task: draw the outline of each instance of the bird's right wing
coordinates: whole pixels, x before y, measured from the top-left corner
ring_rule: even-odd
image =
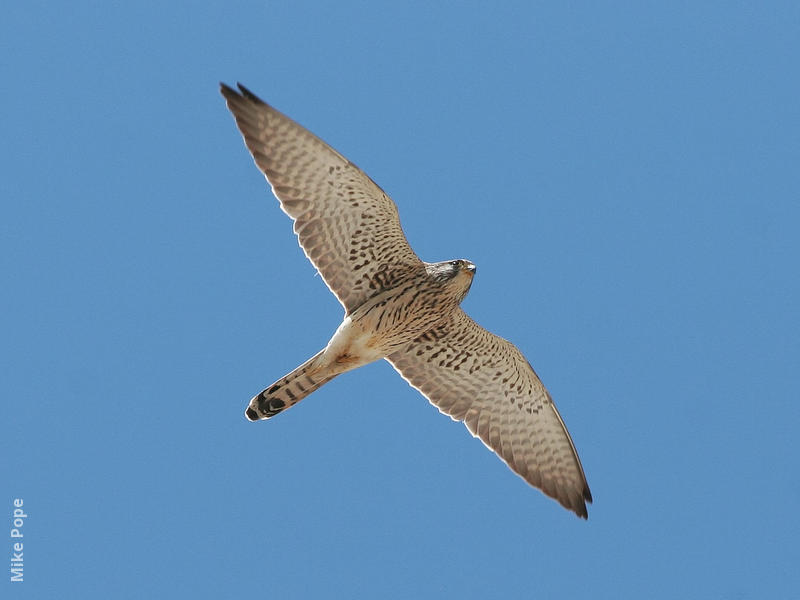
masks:
[[[457,309],[448,323],[423,335],[387,358],[399,373],[443,412],[456,420],[464,422],[472,434],[478,437],[524,479],[584,519],[588,516],[585,501],[591,502],[592,497],[578,456],[570,436],[549,394],[521,352],[509,342],[483,329],[468,317],[461,309]]]
[[[258,168],[264,173],[283,210],[295,221],[294,228],[301,246],[328,286],[349,313],[380,289],[396,285],[395,279],[411,269],[421,267],[421,262],[409,245],[402,231],[396,205],[364,172],[316,136],[267,104],[239,84],[239,92],[223,84],[221,90]]]

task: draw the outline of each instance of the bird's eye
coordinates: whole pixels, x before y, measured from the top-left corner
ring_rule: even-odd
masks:
[[[460,261],[456,260],[452,261],[451,261],[450,265],[454,267],[459,267],[460,265]]]

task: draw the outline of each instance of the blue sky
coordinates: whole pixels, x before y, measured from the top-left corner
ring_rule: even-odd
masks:
[[[5,522],[11,529],[14,498],[24,499],[24,584],[2,581],[2,597],[520,598],[789,598],[798,592],[800,477],[798,444],[800,149],[800,10],[796,3],[535,3],[215,2],[31,2],[6,5],[0,25],[2,107],[0,256],[3,387],[0,486]],[[274,420],[251,425],[242,414],[251,396],[322,348],[341,320],[341,308],[299,250],[287,219],[257,173],[218,91],[218,81],[242,83],[319,135],[368,172],[396,201],[410,243],[427,261],[466,257],[480,267],[464,308],[481,324],[518,344],[547,385],[576,441],[595,500],[586,523],[524,484],[460,425],[443,416],[382,362],[344,375]]]

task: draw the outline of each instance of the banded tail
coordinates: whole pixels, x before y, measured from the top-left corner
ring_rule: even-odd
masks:
[[[319,368],[324,349],[288,374],[271,385],[253,398],[245,412],[246,417],[251,421],[270,418],[292,406],[332,379],[338,374],[327,369],[322,373],[315,373]]]

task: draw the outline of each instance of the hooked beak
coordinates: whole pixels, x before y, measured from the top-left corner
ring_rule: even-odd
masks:
[[[471,262],[466,264],[465,268],[470,274],[474,275],[476,271],[476,266],[472,263]]]

